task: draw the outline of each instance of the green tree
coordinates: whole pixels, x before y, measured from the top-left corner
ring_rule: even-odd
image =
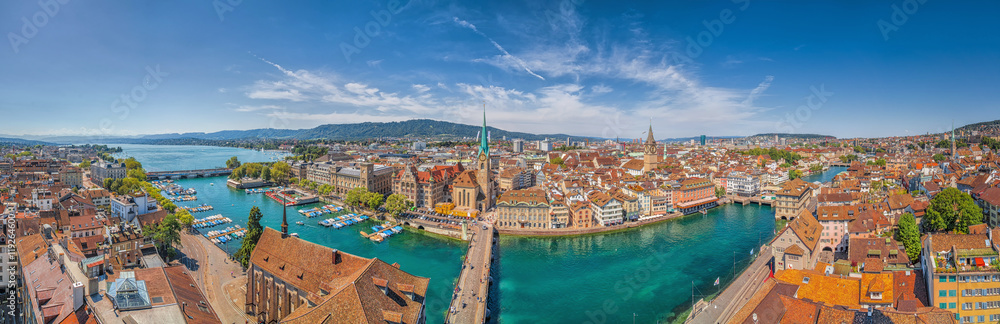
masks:
[[[276,182],[281,184],[285,184],[288,179],[291,175],[291,167],[287,163],[283,162],[277,162],[271,165],[270,176]]]
[[[234,258],[239,261],[244,268],[248,268],[251,255],[257,244],[263,231],[263,226],[259,223],[263,216],[260,210],[256,205],[250,211],[247,223],[247,232],[243,239],[240,249],[234,254]]]
[[[391,194],[386,198],[385,205],[386,210],[394,217],[398,217],[400,213],[410,209],[413,205],[413,202],[409,200],[404,196],[400,194]]]
[[[895,238],[904,245],[906,254],[912,262],[917,261],[921,250],[920,233],[914,215],[910,213],[906,213],[901,216],[898,222]]]
[[[332,185],[324,184],[320,186],[318,190],[320,194],[325,196],[331,194],[334,188]]]
[[[184,226],[185,228],[189,228],[193,223],[194,222],[194,218],[189,211],[185,210],[181,210],[175,214],[180,224]]]
[[[375,210],[381,206],[384,200],[383,194],[376,192],[368,192],[364,198],[365,203],[370,210]]]
[[[557,156],[557,157],[552,158],[550,161],[551,164],[560,165],[560,166],[564,165],[564,160],[560,157]]]
[[[788,179],[791,180],[792,180],[803,177],[802,176],[802,172],[801,171],[796,169],[793,169],[788,171]]]
[[[844,155],[839,158],[843,163],[850,163],[854,161],[858,160],[858,159],[857,155],[850,154],[848,155]]]
[[[102,184],[104,188],[110,190],[108,191],[113,191],[112,187],[114,180],[115,179],[109,178],[104,178]]]
[[[181,224],[178,220],[176,214],[168,214],[161,222],[154,227],[152,237],[155,243],[160,249],[160,251],[166,254],[168,260],[177,252],[173,250],[175,246],[181,246],[180,236]]]
[[[968,233],[968,226],[978,224],[982,222],[982,210],[976,204],[971,196],[955,188],[949,187],[943,190],[932,199],[927,209],[921,225],[925,231],[955,231],[959,233]]]
[[[720,198],[726,195],[726,188],[724,187],[716,187],[715,190],[715,195],[719,198]]]
[[[131,170],[138,169],[142,168],[142,164],[137,160],[133,157],[129,157],[122,162],[126,165],[126,170]]]
[[[271,179],[271,173],[270,168],[264,168],[261,172],[261,179],[263,179],[265,181],[270,181]]]
[[[89,169],[91,165],[91,161],[89,160],[85,160],[79,164],[79,167],[85,169]]]
[[[345,203],[351,206],[360,206],[366,202],[366,197],[368,192],[367,188],[357,187],[348,191],[345,198]]]
[[[233,156],[228,160],[226,162],[226,168],[233,169],[238,168],[241,164],[237,157]]]
[[[817,172],[822,171],[823,167],[821,164],[816,164],[810,167],[810,171],[815,172]]]
[[[940,162],[945,160],[946,158],[943,154],[937,153],[939,154],[934,154],[932,157],[935,162]]]
[[[145,181],[147,180],[146,171],[142,168],[138,168],[136,169],[128,170],[127,173],[127,177],[133,178],[138,180],[141,181]]]

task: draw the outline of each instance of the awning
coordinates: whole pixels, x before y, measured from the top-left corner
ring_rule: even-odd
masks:
[[[984,258],[978,257],[974,259],[977,266],[981,266],[979,267],[985,266],[985,263],[983,259]]]

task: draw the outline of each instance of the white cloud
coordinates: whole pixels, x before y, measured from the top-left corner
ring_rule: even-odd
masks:
[[[382,60],[368,60],[366,62],[369,67],[380,67],[380,64],[384,61]]]
[[[606,86],[602,84],[598,84],[591,87],[591,92],[595,94],[600,94],[609,93],[613,91],[614,90],[610,87]]]
[[[461,26],[470,29],[476,33],[490,41],[502,54],[497,58],[500,60],[507,61],[511,64],[518,66],[529,74],[539,79],[544,81],[545,78],[537,74],[530,69],[525,61],[511,54],[498,43],[477,29],[476,26],[468,22],[453,16],[453,20]]]
[[[765,90],[769,88],[774,78],[773,76],[768,75],[756,88],[751,91],[747,98],[743,101],[743,105],[748,106],[753,106],[753,101],[757,99]]]
[[[420,84],[413,84],[412,87],[415,90],[419,93],[423,93],[428,91],[431,89],[428,86]]]
[[[283,109],[283,106],[271,105],[260,105],[256,106],[248,105],[243,105],[234,109],[234,111],[243,112],[250,112],[266,110],[276,110]]]

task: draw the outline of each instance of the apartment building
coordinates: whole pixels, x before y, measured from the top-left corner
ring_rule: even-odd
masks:
[[[792,219],[798,215],[804,210],[808,209],[810,199],[812,198],[812,187],[806,182],[799,178],[783,183],[781,189],[776,192],[776,199],[773,203],[776,219]]]
[[[102,186],[105,178],[118,179],[122,179],[126,177],[127,171],[125,163],[117,163],[100,160],[96,160],[91,163],[90,172],[90,181],[96,185]]]
[[[985,234],[929,234],[924,239],[921,263],[928,289],[929,299],[932,305],[953,312],[960,323],[994,323],[1000,320],[1000,272],[992,263],[998,260],[998,247],[993,240],[994,233],[998,230],[993,230]]]
[[[498,200],[496,206],[496,214],[497,226],[501,228],[516,229],[530,229],[553,228],[550,213],[550,205],[544,192],[540,190],[511,190],[502,194]]]

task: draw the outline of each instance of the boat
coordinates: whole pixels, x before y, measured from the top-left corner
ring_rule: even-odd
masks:
[[[298,238],[300,236],[296,233],[291,233],[290,236]]]
[[[305,224],[301,221],[297,221],[296,224],[299,225],[303,225]]]

